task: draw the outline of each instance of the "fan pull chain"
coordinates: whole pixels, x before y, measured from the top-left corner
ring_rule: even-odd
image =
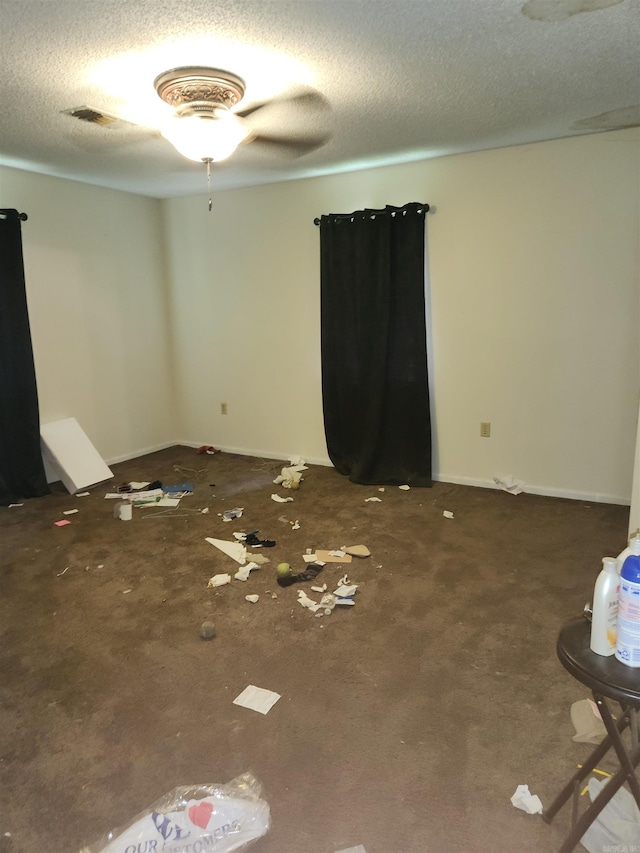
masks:
[[[210,170],[212,159],[207,157],[204,162],[206,162],[207,170],[207,182],[209,198],[208,203],[208,209],[210,213],[212,210],[212,205],[211,182],[211,168]]]

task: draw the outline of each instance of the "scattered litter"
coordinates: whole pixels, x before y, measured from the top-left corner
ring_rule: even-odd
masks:
[[[206,541],[213,545],[222,551],[242,565],[246,564],[247,558],[247,550],[245,546],[238,542],[234,542],[226,540],[222,540],[214,538],[206,537]]]
[[[453,519],[454,517],[454,513],[450,511],[446,510],[443,511],[443,516],[448,519]]]
[[[128,521],[132,520],[132,505],[130,501],[121,501],[115,504],[113,513],[114,517],[123,520]]]
[[[378,490],[380,492],[385,492],[385,487],[379,487]]]
[[[307,470],[307,466],[304,464],[298,464],[287,467],[283,467],[280,475],[273,480],[274,484],[279,484],[288,489],[298,489],[302,479],[301,474],[302,471]]]
[[[358,584],[350,584],[346,575],[339,582],[338,587],[334,590],[333,595],[335,598],[335,604],[340,605],[352,606],[356,604],[354,598],[358,588]]]
[[[317,560],[317,556],[315,552],[313,553],[308,553],[303,555],[303,560],[307,563],[315,563]]]
[[[292,530],[296,530],[300,529],[300,525],[298,520],[296,519],[294,523],[292,525]]]
[[[362,545],[342,546],[341,550],[349,555],[354,556],[361,558],[369,557],[371,553],[367,546],[360,544]]]
[[[601,853],[601,851],[630,851],[638,850],[638,840],[640,836],[640,812],[632,794],[622,786],[604,807],[581,838],[580,843],[591,853]],[[591,778],[588,784],[589,795],[592,802],[602,790],[608,780],[599,780]]]
[[[88,491],[84,491],[82,492],[76,493],[76,497],[85,497],[90,495],[90,492]]]
[[[365,502],[382,502],[382,500],[380,498],[376,497],[370,497],[366,499],[365,498]]]
[[[529,790],[528,785],[518,785],[514,794],[511,798],[511,802],[515,807],[524,811],[530,814],[537,814],[542,813],[542,803],[537,795],[532,795]]]
[[[255,553],[248,553],[247,557],[258,566],[263,565],[270,562],[269,558],[268,558],[261,553],[253,554]]]
[[[205,445],[198,448],[197,451],[198,454],[205,454],[212,455],[219,452],[219,450],[212,446]]]
[[[406,491],[410,490],[410,486],[406,484],[404,484],[397,487],[401,490],[405,490]]]
[[[278,577],[277,582],[281,587],[286,587],[298,582],[314,580],[324,567],[316,563],[309,566],[305,571],[295,574],[292,573],[282,577]]]
[[[8,505],[8,508],[19,507],[21,507],[25,505],[22,503],[12,503]]]
[[[152,503],[157,503],[163,499],[164,494],[161,488],[156,488],[133,493],[132,494],[132,500],[134,505],[138,505]],[[121,498],[120,493],[117,497]]]
[[[163,492],[174,497],[184,497],[193,494],[193,486],[191,482],[184,482],[176,484],[163,486]]]
[[[248,708],[266,715],[273,706],[281,697],[279,694],[253,685],[249,685],[233,700],[233,704]]]
[[[110,500],[114,499],[119,500],[123,497],[122,496],[121,494],[116,492],[116,493],[110,492],[112,493],[106,493],[105,495],[105,499],[109,499]]]
[[[271,495],[271,499],[277,502],[281,503],[293,501],[293,497],[288,497],[284,498],[274,493],[274,494]]]
[[[248,602],[256,604],[259,600],[259,595],[257,594],[250,594],[245,596],[245,600]]]
[[[577,733],[571,738],[575,742],[583,742],[597,744],[603,740],[607,733],[606,729],[596,705],[592,700],[587,699],[577,701],[572,704],[570,712],[572,722]]]
[[[508,475],[503,478],[495,477],[493,479],[498,486],[511,494],[517,495],[523,492],[524,482],[516,479],[511,475]]]
[[[367,853],[363,845],[360,844],[354,847],[346,848],[339,851],[336,851],[336,853]]]
[[[301,589],[298,593],[298,603],[305,608],[310,610],[315,613],[321,608],[321,604],[316,602],[312,599],[308,597]]]
[[[65,526],[70,524],[71,522],[68,520],[64,519],[56,522],[54,524],[59,527]]]
[[[248,533],[234,533],[234,537],[252,547],[273,547],[277,544],[275,540],[259,539],[257,535],[258,530],[255,530]]]
[[[289,461],[291,465],[302,465],[306,467],[306,462],[304,458],[300,456],[292,456]]]
[[[231,575],[226,573],[220,573],[211,577],[208,582],[206,587],[217,587],[231,583]]]
[[[209,513],[209,509],[210,508],[206,507],[200,510],[201,514],[205,514]]]
[[[200,636],[204,639],[210,639],[216,636],[216,630],[215,626],[213,622],[209,620],[203,622],[200,628]]]
[[[325,592],[327,588],[327,584],[326,583],[321,586],[313,586],[312,585],[311,590],[318,593],[323,593]]]
[[[74,514],[79,512],[79,510],[77,509],[69,509],[71,510],[63,511],[64,516],[65,515],[69,515]]]
[[[129,484],[133,490],[139,490],[146,489],[150,485],[150,481],[131,481]]]
[[[130,588],[123,590],[122,595],[127,594],[132,592],[132,589]]]
[[[68,571],[69,567],[67,565],[64,570],[56,574],[59,577],[63,575]]]
[[[228,522],[233,519],[241,517],[243,513],[244,508],[240,507],[236,507],[236,508],[225,511],[219,514],[224,522]]]
[[[244,581],[248,580],[250,575],[251,571],[259,568],[255,562],[248,563],[237,571],[234,576],[237,580]]]
[[[352,563],[352,556],[343,552],[344,551],[334,550],[330,551],[328,550],[316,549],[316,556],[320,562],[321,561],[325,563]]]
[[[120,853],[124,850],[133,851],[171,850],[175,853],[182,851],[201,851],[214,849],[218,853],[245,850],[268,832],[270,825],[269,805],[262,797],[260,782],[250,773],[245,773],[225,785],[201,784],[178,787],[155,802],[122,828],[111,831],[92,844],[83,848],[81,853]]]

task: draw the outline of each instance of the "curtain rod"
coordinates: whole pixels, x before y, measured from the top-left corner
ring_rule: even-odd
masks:
[[[329,214],[330,218],[337,220],[352,220],[355,215],[359,214],[382,215],[391,212],[392,217],[397,212],[402,212],[405,207],[413,206],[414,203],[410,203],[402,207],[398,207],[388,206],[383,209],[366,209],[352,213],[344,214]],[[422,209],[418,212],[426,211],[427,213],[430,209],[430,205],[425,203],[423,204],[418,203],[416,206]],[[320,218],[316,217],[313,221],[316,226],[319,226],[321,222]]]
[[[29,220],[27,214],[23,212],[21,213],[14,209],[0,209],[0,218],[5,219],[17,219],[21,221]]]

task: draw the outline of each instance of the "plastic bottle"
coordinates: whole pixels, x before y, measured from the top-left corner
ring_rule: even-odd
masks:
[[[640,538],[633,537],[631,543],[631,552],[624,561],[620,577],[620,587],[618,603],[618,629],[616,649],[616,659],[631,667],[640,667]]]
[[[617,559],[613,557],[606,557],[602,559],[603,567],[597,578],[594,590],[591,627],[590,647],[593,652],[603,656],[610,656],[616,653],[618,598],[620,583],[617,567]]]
[[[634,541],[640,542],[640,528],[638,528],[631,536],[629,539],[628,546],[622,551],[620,553],[617,558],[617,569],[619,574],[621,573],[622,567],[626,558],[633,553],[632,548]]]

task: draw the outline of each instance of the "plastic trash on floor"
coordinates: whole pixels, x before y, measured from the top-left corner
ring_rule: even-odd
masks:
[[[591,853],[602,853],[602,851],[632,851],[640,849],[640,812],[632,794],[622,786],[598,815],[582,837],[581,844]],[[591,778],[588,784],[589,795],[592,802],[607,783],[606,779],[601,781]]]
[[[270,826],[270,812],[268,804],[262,797],[261,785],[251,773],[245,773],[225,785],[209,784],[178,787],[155,802],[122,829],[112,831],[95,843],[83,848],[79,853],[123,853],[123,851],[156,850],[166,853],[181,853],[185,851],[214,850],[218,853],[228,853],[245,850],[266,833]]]

